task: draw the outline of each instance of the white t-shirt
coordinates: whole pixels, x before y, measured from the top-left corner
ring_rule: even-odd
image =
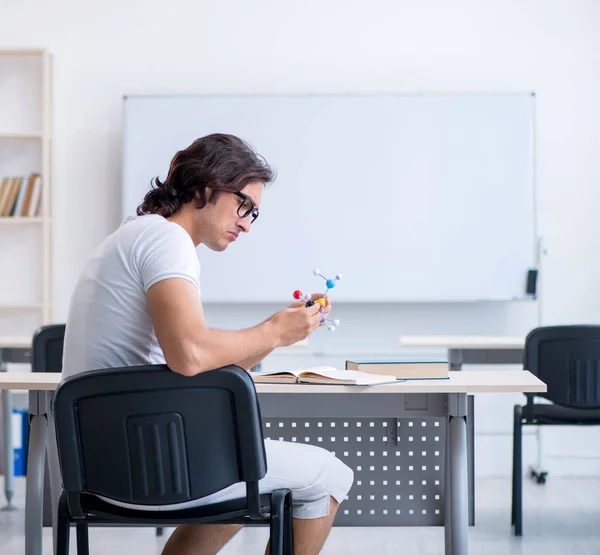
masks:
[[[187,279],[195,285],[200,295],[200,265],[192,239],[182,227],[158,215],[145,215],[127,220],[95,249],[83,270],[71,298],[66,327],[63,361],[63,378],[89,370],[148,364],[164,364],[165,360],[155,335],[147,304],[146,293],[153,284],[165,279],[175,277]]]

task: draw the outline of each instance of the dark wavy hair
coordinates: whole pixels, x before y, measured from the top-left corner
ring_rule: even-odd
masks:
[[[184,150],[178,151],[172,159],[167,177],[163,182],[157,177],[153,179],[151,190],[146,194],[142,203],[137,208],[137,215],[150,214],[157,214],[168,217],[178,212],[184,204],[197,200],[197,208],[203,208],[207,202],[215,203],[220,192],[238,192],[251,182],[271,183],[275,178],[275,174],[264,158],[256,153],[249,144],[234,135],[224,134],[211,134],[196,140]],[[207,200],[206,187],[210,187],[213,191]]]

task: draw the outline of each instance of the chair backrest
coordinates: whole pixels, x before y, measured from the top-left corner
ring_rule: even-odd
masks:
[[[556,404],[576,408],[600,408],[600,325],[567,325],[565,326],[549,326],[536,328],[529,333],[525,342],[524,367],[547,384],[547,392],[537,395],[548,399]],[[529,399],[534,395],[528,394]]]
[[[164,364],[89,371],[65,379],[56,391],[54,405],[57,444],[64,489],[69,493],[91,493],[127,503],[157,505],[184,502],[203,497],[238,482],[247,482],[249,502],[258,504],[258,481],[266,474],[266,461],[258,400],[253,381],[246,371],[236,366],[228,366],[191,377],[185,377],[172,371]]]
[[[33,337],[32,350],[32,371],[37,372],[62,372],[63,349],[66,325],[64,324],[52,324],[43,326],[36,331]]]

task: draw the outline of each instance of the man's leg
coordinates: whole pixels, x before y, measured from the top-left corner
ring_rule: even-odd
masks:
[[[265,440],[268,470],[266,475],[259,483],[260,493],[269,493],[277,489],[288,488],[292,491],[292,509],[294,533],[294,555],[315,555],[319,553],[329,533],[339,505],[345,498],[353,483],[353,471],[328,451],[312,445],[274,440]],[[189,525],[179,527],[166,544],[163,555],[215,555],[240,528],[233,529],[230,525]],[[203,498],[199,504],[205,505],[243,497],[245,493],[245,484],[239,483]]]
[[[243,526],[234,525],[204,524],[188,524],[178,526],[165,545],[162,555],[216,555],[221,549]]]
[[[320,552],[328,536],[334,520],[339,504],[334,498],[330,498],[330,508],[329,515],[320,518],[308,519],[293,519],[294,544],[294,555],[318,555]],[[270,546],[268,542],[265,555],[270,555]]]

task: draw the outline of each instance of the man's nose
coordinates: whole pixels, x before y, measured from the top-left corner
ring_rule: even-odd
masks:
[[[247,234],[250,230],[251,226],[250,218],[240,218],[237,223],[240,230],[246,232]]]

